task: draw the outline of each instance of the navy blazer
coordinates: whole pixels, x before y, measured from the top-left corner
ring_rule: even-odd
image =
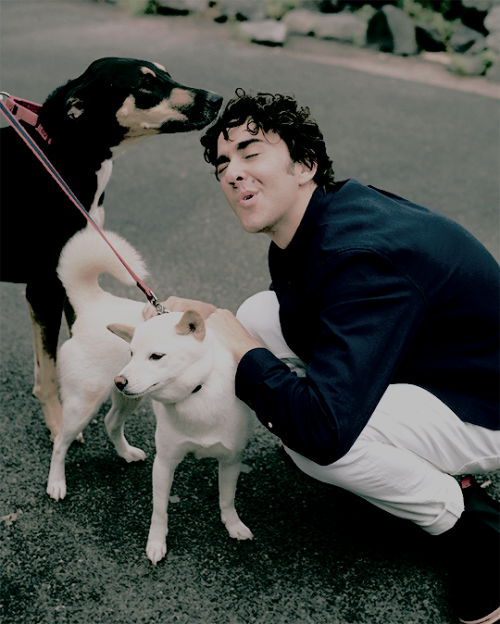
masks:
[[[268,258],[273,287],[280,303],[280,322],[287,345],[307,364],[306,378],[300,378],[266,349],[253,349],[242,358],[236,373],[236,395],[254,409],[259,420],[291,449],[323,466],[340,459],[354,444],[390,383],[408,383],[423,387],[447,404],[462,420],[492,429],[499,429],[499,363],[500,273],[498,264],[482,244],[458,224],[444,216],[389,193],[347,179],[326,195],[317,188],[294,238],[285,250],[271,243]]]

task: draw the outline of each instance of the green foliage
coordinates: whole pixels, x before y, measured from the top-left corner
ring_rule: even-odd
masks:
[[[297,4],[296,0],[265,0],[265,9],[267,17],[278,20],[282,18],[288,11],[296,8]]]
[[[376,9],[372,6],[368,4],[365,4],[359,8],[355,11],[356,16],[359,17],[368,23],[375,13]]]
[[[451,72],[461,76],[472,76],[485,75],[487,71],[497,60],[496,56],[492,51],[486,50],[478,54],[471,56],[456,54],[452,55],[451,64],[449,68]]]
[[[120,4],[126,9],[129,14],[134,15],[138,15],[156,12],[151,9],[154,3],[150,0],[123,0]]]

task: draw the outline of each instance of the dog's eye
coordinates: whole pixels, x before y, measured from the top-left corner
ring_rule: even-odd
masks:
[[[142,80],[140,85],[141,89],[147,89],[147,90],[151,89],[154,85],[156,81],[156,77],[151,75],[152,74],[147,74]]]
[[[152,360],[159,360],[163,358],[165,354],[158,353],[155,353],[151,354],[149,359]]]

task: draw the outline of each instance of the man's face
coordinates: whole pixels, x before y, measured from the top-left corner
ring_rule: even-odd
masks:
[[[229,204],[247,232],[252,233],[262,232],[267,234],[280,246],[286,246],[293,236],[305,209],[302,188],[305,179],[303,173],[305,168],[310,175],[311,170],[301,164],[292,161],[286,144],[279,135],[271,131],[265,133],[251,134],[246,124],[229,130],[228,140],[221,134],[218,140],[218,156],[216,166],[222,190]],[[306,175],[308,183],[311,176]]]

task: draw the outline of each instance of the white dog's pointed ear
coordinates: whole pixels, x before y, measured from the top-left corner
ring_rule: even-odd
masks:
[[[130,343],[133,337],[134,332],[135,328],[126,325],[118,324],[111,324],[107,326],[108,330],[116,335],[121,338]]]
[[[201,342],[204,340],[206,331],[205,330],[205,324],[203,319],[199,313],[193,310],[187,310],[184,314],[179,322],[174,328],[177,334],[182,335],[186,335],[193,334],[195,339]]]

